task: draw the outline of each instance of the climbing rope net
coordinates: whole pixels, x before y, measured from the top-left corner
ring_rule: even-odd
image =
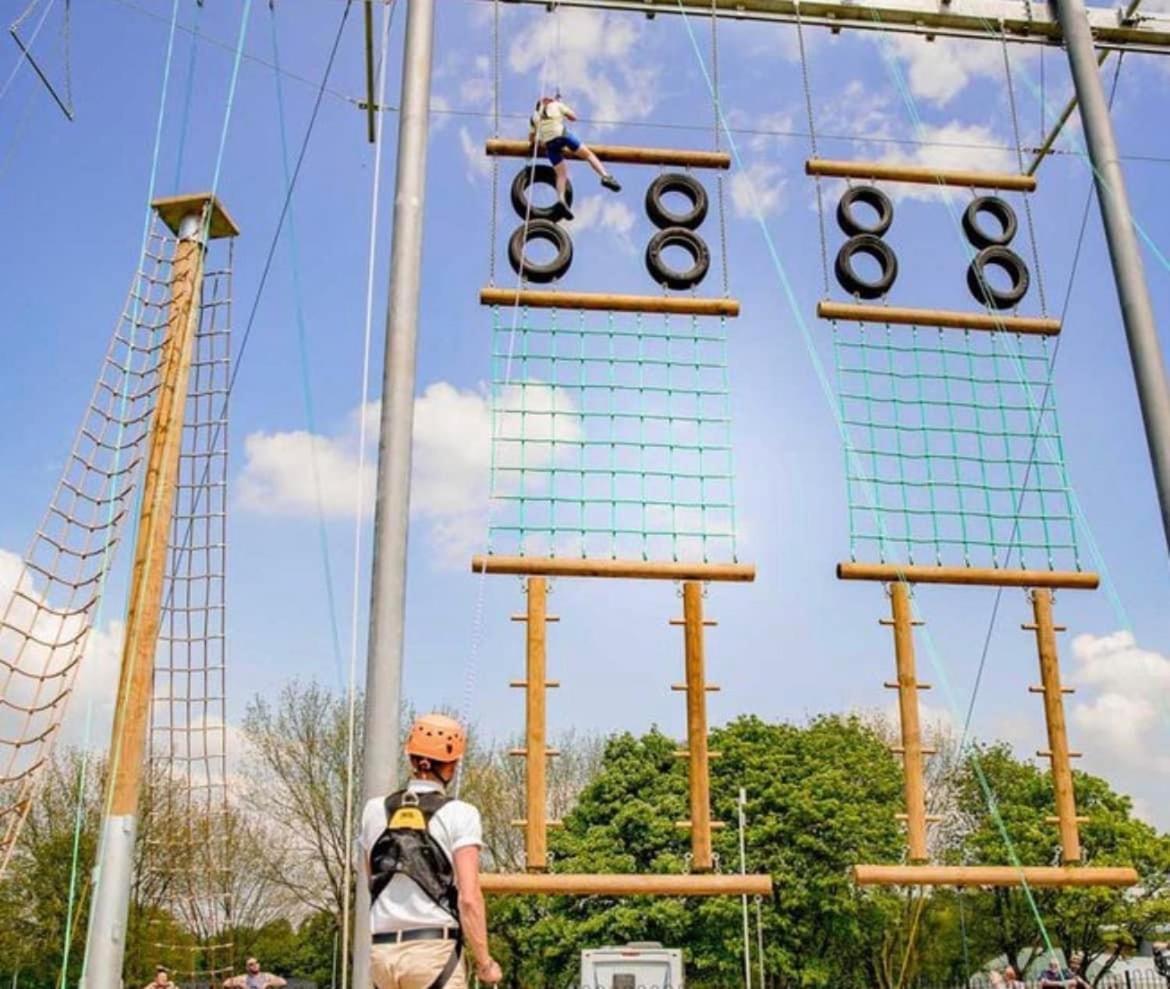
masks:
[[[50,504],[21,563],[0,586],[0,875],[5,870],[61,723],[82,657],[86,654],[91,626],[100,608],[108,565],[128,515],[132,513],[157,386],[161,345],[167,321],[173,241],[158,224],[153,229],[70,454]]]

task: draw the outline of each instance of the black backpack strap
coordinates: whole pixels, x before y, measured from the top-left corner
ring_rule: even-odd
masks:
[[[454,974],[461,960],[463,945],[461,931],[455,937],[451,954],[445,966],[426,989],[443,989]]]

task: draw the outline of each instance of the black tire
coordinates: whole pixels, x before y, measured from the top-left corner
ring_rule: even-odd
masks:
[[[970,243],[978,249],[996,246],[1005,246],[1012,241],[1018,230],[1018,221],[1015,211],[1007,201],[995,196],[981,196],[971,200],[962,217],[962,227]],[[984,212],[999,221],[1002,232],[990,233],[980,225],[979,216]]]
[[[652,236],[646,248],[645,259],[646,266],[651,276],[658,283],[672,290],[685,290],[697,286],[707,274],[710,266],[710,254],[707,244],[699,235],[688,229],[680,227],[671,227],[659,231]],[[671,268],[663,261],[662,252],[669,246],[681,246],[689,252],[694,260],[691,268],[681,272]]]
[[[568,270],[573,260],[573,245],[567,231],[554,222],[544,219],[537,219],[516,228],[508,242],[508,259],[514,271],[533,284],[545,284],[560,279]],[[553,260],[545,264],[534,264],[526,259],[525,250],[527,243],[535,238],[550,241],[558,250]]]
[[[968,287],[975,300],[995,310],[1006,310],[1014,307],[1025,297],[1030,285],[1030,276],[1026,265],[1022,259],[1007,247],[995,245],[981,249],[970,264],[967,274]],[[985,280],[984,269],[989,265],[995,265],[1008,272],[1013,284],[1006,290],[996,289]]]
[[[553,166],[546,164],[526,165],[516,174],[511,185],[510,198],[515,211],[521,220],[542,220],[557,221],[563,216],[558,202],[542,207],[530,204],[528,191],[531,184],[547,184],[555,189],[556,175]],[[570,207],[573,201],[573,190],[571,181],[566,181],[565,200]]]
[[[678,227],[693,230],[699,227],[708,213],[709,201],[705,187],[696,179],[689,174],[676,172],[659,175],[648,187],[645,199],[646,212],[652,223],[659,229]],[[670,211],[663,201],[663,196],[670,192],[678,192],[687,196],[692,206],[687,212],[680,214]]]
[[[876,187],[867,185],[849,187],[839,200],[836,213],[838,225],[845,234],[850,237],[867,234],[880,237],[886,233],[893,222],[894,214],[893,204],[887,195]],[[858,221],[852,210],[854,204],[859,202],[871,206],[878,214],[877,222],[867,226]]]
[[[871,234],[860,234],[850,237],[840,248],[835,261],[835,271],[838,282],[847,293],[868,300],[876,299],[885,296],[893,286],[898,274],[897,258],[892,248],[878,236]],[[864,280],[857,274],[852,265],[853,256],[859,253],[867,254],[877,260],[882,269],[880,278],[872,282]]]

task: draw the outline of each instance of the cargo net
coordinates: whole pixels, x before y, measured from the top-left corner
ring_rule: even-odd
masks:
[[[531,322],[529,309],[520,310],[515,327],[493,310],[493,420],[489,552],[502,555],[605,557],[628,559],[726,562],[736,560],[733,474],[725,323],[721,318],[618,316],[613,313],[542,311],[540,323]]]
[[[164,228],[157,224],[151,231],[146,250],[55,493],[23,559],[10,565],[0,556],[0,877],[7,867],[41,773],[48,762],[104,588],[104,578],[125,521],[132,512],[158,381],[158,372],[170,294],[170,271],[174,242]]]
[[[1075,520],[1050,377],[1050,356],[1046,338],[998,332],[834,324],[834,344],[841,419],[846,433],[846,469],[851,555],[854,560],[1000,568],[1080,569]]]
[[[184,984],[218,986],[231,971],[231,943],[227,935],[231,907],[228,844],[234,836],[227,808],[225,590],[227,540],[228,402],[230,367],[232,280],[229,242],[227,267],[204,272],[199,320],[191,365],[159,637],[156,653],[149,756],[151,785],[158,788],[146,826],[145,879],[165,906],[153,925],[155,946]]]

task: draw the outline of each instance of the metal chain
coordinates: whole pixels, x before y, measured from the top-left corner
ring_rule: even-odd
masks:
[[[1013,130],[1018,169],[1022,173],[1024,169],[1022,139],[1014,88],[1006,33],[1001,22],[1000,29],[1000,37]],[[1033,270],[1035,274],[1042,315],[1046,316],[1048,311],[1032,209],[1029,197],[1026,193],[1022,196],[1031,249]]]
[[[812,158],[818,157],[818,152],[812,98],[799,0],[793,6],[797,31],[803,89],[805,101]],[[823,195],[820,176],[814,176],[819,230],[824,295],[828,297],[830,290],[827,236],[824,216]]]
[[[719,66],[718,23],[718,13],[717,0],[711,0],[711,53],[713,92],[713,110],[714,148],[717,152],[721,147],[721,129],[722,119]],[[721,263],[722,289],[724,297],[729,297],[729,270],[726,225],[724,179],[722,171],[718,171],[716,177],[716,191]]]
[[[500,173],[499,155],[492,155],[491,160],[491,198],[488,249],[489,284],[494,287],[496,278],[496,262]],[[493,0],[493,29],[492,44],[493,100],[493,138],[500,138],[500,40],[499,21],[500,17],[499,0]]]

